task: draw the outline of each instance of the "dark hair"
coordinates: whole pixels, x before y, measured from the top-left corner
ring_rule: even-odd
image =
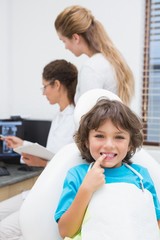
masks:
[[[55,83],[54,82],[55,80],[59,80],[61,84],[63,84],[67,91],[68,95],[68,97],[71,103],[74,103],[74,97],[76,89],[77,81],[77,76],[78,72],[76,66],[71,63],[66,61],[67,60],[56,60],[51,62],[44,67],[42,75],[43,79],[51,83],[51,85]]]
[[[123,162],[125,162],[129,164],[131,163],[130,159],[134,154],[135,153],[137,148],[141,147],[143,143],[142,125],[141,121],[131,109],[122,103],[116,100],[112,101],[107,99],[100,99],[92,109],[86,114],[81,118],[80,125],[78,130],[75,134],[75,141],[80,151],[82,156],[86,161],[90,163],[94,161],[87,146],[89,134],[90,131],[94,129],[98,129],[107,119],[110,119],[114,125],[118,128],[122,128],[130,134],[130,149],[129,151],[123,160]]]

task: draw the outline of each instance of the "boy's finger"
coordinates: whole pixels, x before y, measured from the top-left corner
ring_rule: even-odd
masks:
[[[92,168],[101,167],[101,164],[103,160],[105,157],[104,153],[103,155],[100,156],[95,162]]]

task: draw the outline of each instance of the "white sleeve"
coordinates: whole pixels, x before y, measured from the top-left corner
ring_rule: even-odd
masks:
[[[33,144],[32,143],[32,142],[25,140],[24,140],[22,145],[25,146]],[[23,160],[22,155],[20,158],[20,162],[21,164],[25,164],[25,162]]]
[[[103,88],[103,77],[92,68],[90,66],[86,65],[84,65],[80,71],[78,77],[78,82],[76,92],[75,100],[77,103],[78,98],[85,92],[92,89],[99,88]]]
[[[73,115],[66,115],[68,116],[64,116],[63,119],[60,120],[55,129],[54,125],[50,130],[47,143],[47,149],[54,153],[55,154],[63,147],[67,144],[72,143],[74,140],[73,136],[75,131],[75,126],[74,122]]]

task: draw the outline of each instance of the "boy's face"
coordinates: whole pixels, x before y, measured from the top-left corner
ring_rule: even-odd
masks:
[[[121,166],[122,162],[130,148],[129,143],[130,145],[130,135],[128,132],[121,128],[117,129],[110,120],[106,120],[103,125],[102,125],[96,130],[91,130],[89,134],[88,147],[93,158],[96,160],[100,157],[101,154],[105,154],[106,156],[104,160],[102,162],[102,167],[110,168],[117,167]]]

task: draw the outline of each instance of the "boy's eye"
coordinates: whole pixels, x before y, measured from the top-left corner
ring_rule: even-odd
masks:
[[[96,138],[103,138],[104,136],[100,134],[95,135]]]
[[[116,136],[116,139],[125,139],[125,137],[120,135]]]

